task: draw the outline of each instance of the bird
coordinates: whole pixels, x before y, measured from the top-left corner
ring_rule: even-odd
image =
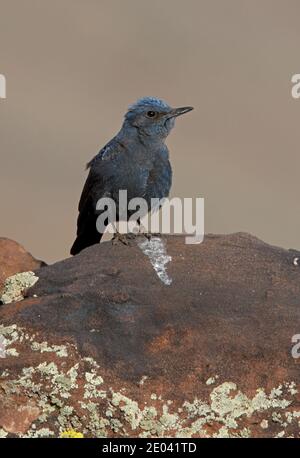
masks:
[[[152,199],[160,199],[168,197],[172,182],[172,170],[169,158],[169,150],[165,143],[167,137],[173,128],[177,117],[190,111],[194,108],[189,106],[174,108],[160,98],[147,96],[139,99],[129,107],[120,130],[99,152],[86,166],[89,171],[78,205],[77,236],[70,251],[70,255],[76,255],[86,248],[100,242],[103,234],[97,231],[96,223],[99,212],[96,208],[97,201],[103,197],[108,197],[118,201],[118,194],[120,190],[126,190],[128,200],[138,197],[144,198],[149,206]]]

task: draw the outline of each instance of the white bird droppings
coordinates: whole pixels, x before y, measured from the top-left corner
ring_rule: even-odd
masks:
[[[165,244],[159,237],[153,237],[149,240],[137,243],[145,255],[149,257],[151,263],[159,278],[165,285],[169,285],[172,283],[172,279],[169,276],[166,270],[166,264],[172,260],[172,257],[167,254]]]

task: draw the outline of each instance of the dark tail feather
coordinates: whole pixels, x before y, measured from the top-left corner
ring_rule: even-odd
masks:
[[[94,216],[93,218],[89,218],[82,223],[82,219],[78,222],[80,222],[78,229],[77,237],[70,251],[70,255],[75,255],[84,249],[92,245],[99,243],[101,239],[102,234],[97,231],[96,224],[96,219]]]
[[[70,253],[71,255],[75,255],[77,254],[84,249],[92,245],[99,243],[101,239],[102,235],[97,232],[94,236],[91,236],[91,234],[84,234],[77,236],[77,237],[71,248]]]

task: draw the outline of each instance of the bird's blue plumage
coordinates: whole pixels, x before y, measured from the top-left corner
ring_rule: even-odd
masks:
[[[137,100],[136,102],[129,106],[129,110],[134,110],[138,109],[142,107],[150,107],[151,109],[164,110],[169,110],[172,108],[163,100],[155,97],[151,97],[149,96],[147,97],[143,97]]]
[[[145,97],[136,101],[127,111],[121,130],[88,164],[89,172],[79,203],[79,214],[77,224],[77,237],[71,249],[71,254],[76,254],[84,248],[100,241],[102,234],[98,233],[96,227],[96,220],[98,216],[96,209],[97,201],[102,197],[112,197],[118,205],[118,198],[119,190],[127,190],[128,200],[137,197],[143,197],[147,202],[150,209],[151,199],[167,197],[171,188],[172,178],[172,170],[170,165],[168,149],[164,142],[174,125],[176,117],[192,109],[188,107],[174,109],[162,100],[154,97]]]

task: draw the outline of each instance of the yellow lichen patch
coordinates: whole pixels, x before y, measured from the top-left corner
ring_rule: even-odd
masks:
[[[80,432],[78,432],[72,429],[64,431],[63,431],[60,436],[62,438],[82,438],[85,436]]]

